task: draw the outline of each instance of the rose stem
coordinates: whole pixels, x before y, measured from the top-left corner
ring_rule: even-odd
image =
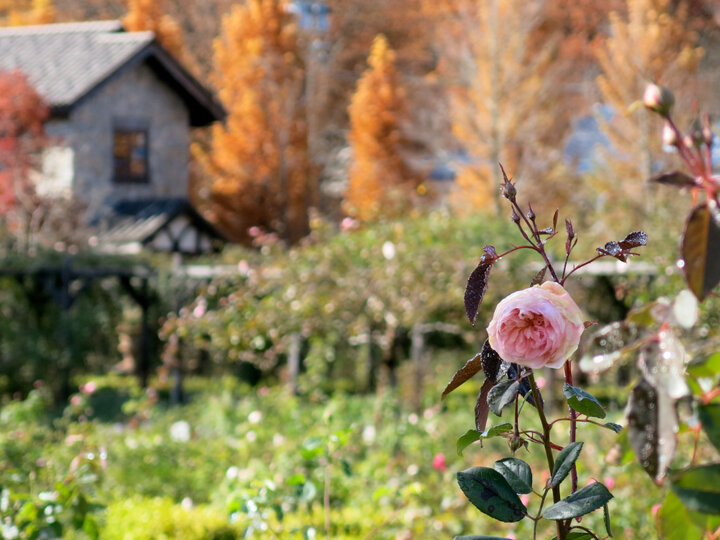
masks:
[[[570,417],[570,443],[576,442],[577,416],[577,412],[568,406]],[[573,386],[573,380],[572,369],[570,361],[566,361],[564,366],[565,376],[565,380],[568,385]],[[577,492],[578,479],[576,467],[574,463],[571,469],[572,493]]]
[[[536,226],[532,225],[520,207],[515,200],[511,200],[512,205],[521,219],[525,222],[537,244],[534,249],[542,256],[545,261],[547,266],[550,271],[553,278],[557,283],[561,283],[545,251],[543,243]],[[535,245],[526,235],[519,222],[518,225],[525,238],[532,244]]]
[[[554,459],[551,446],[550,437],[550,432],[551,428],[547,421],[541,401],[538,388],[532,372],[527,375],[531,390],[540,419],[543,431],[543,445],[545,449],[546,457],[551,475],[554,468]],[[562,520],[557,520],[557,540],[566,540],[566,532]],[[561,498],[559,486],[554,486],[552,489],[554,503],[559,502]]]

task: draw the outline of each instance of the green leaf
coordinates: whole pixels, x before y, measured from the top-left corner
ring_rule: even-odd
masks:
[[[526,514],[526,509],[515,492],[501,474],[492,469],[484,467],[474,467],[457,473],[458,484],[470,502],[482,512],[500,521],[507,522],[516,522],[522,520]]]
[[[710,403],[710,404],[699,405],[698,412],[699,418],[703,429],[707,435],[711,443],[718,449],[720,449],[720,403]]]
[[[571,408],[579,413],[598,418],[604,418],[606,414],[605,410],[597,399],[583,389],[569,385],[568,382],[564,383],[563,392]]]
[[[579,456],[583,446],[583,442],[574,442],[567,445],[558,455],[554,464],[553,471],[550,481],[550,487],[557,487],[565,479],[571,470],[573,465]]]
[[[305,483],[306,479],[305,475],[301,474],[302,473],[298,473],[294,475],[287,479],[287,484],[292,486],[301,485]]]
[[[458,536],[454,537],[454,540],[508,540],[507,538],[503,537],[489,536],[467,535]]]
[[[324,451],[323,444],[323,440],[318,437],[313,437],[306,441],[300,451],[302,458],[306,460],[311,460],[315,458],[320,456]]]
[[[467,535],[458,536],[454,537],[454,540],[508,540],[507,538],[503,537],[489,536]]]
[[[687,222],[681,247],[682,259],[684,263],[683,269],[688,287],[700,301],[704,300],[708,295],[720,282],[720,258],[715,255],[720,252],[720,227],[713,218],[706,204],[700,204],[692,211]]]
[[[581,516],[587,514],[604,506],[613,496],[602,483],[596,482],[579,490],[573,494],[547,508],[543,514],[543,518],[554,520],[567,519]]]
[[[703,531],[691,521],[688,510],[671,490],[667,495],[663,503],[658,512],[658,531],[663,540],[701,540],[703,537]]]
[[[488,395],[488,403],[491,411],[498,416],[501,416],[502,409],[514,401],[518,394],[521,382],[517,381],[505,380],[495,385],[490,391]]]
[[[707,514],[720,514],[720,464],[712,464],[695,467],[674,473],[670,477],[672,490],[688,509]]]
[[[508,423],[504,423],[497,426],[492,427],[486,431],[480,432],[474,429],[469,430],[457,440],[457,451],[459,456],[461,456],[463,451],[471,444],[478,440],[490,438],[512,431],[512,424]]]
[[[516,493],[525,494],[532,492],[532,472],[529,465],[521,459],[511,457],[496,461],[493,468],[503,476]]]
[[[687,370],[688,374],[696,378],[714,378],[720,375],[720,353],[715,353],[707,357],[699,360],[694,360],[688,365]]]
[[[317,494],[317,489],[315,485],[310,480],[304,484],[299,498],[304,502],[308,502],[314,499]]]
[[[611,523],[609,509],[607,504],[606,503],[603,507],[603,516],[605,528],[609,537],[613,537],[611,526]]]
[[[620,425],[615,423],[610,422],[606,422],[603,426],[613,431],[617,434],[619,434],[623,429],[624,428]]]
[[[443,391],[440,399],[443,399],[450,393],[482,370],[481,354],[478,354],[466,362],[464,366],[455,373],[452,378]]]

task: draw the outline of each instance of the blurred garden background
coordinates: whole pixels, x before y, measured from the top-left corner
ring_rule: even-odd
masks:
[[[685,289],[677,248],[693,198],[647,179],[680,165],[675,148],[661,137],[663,123],[639,104],[646,84],[656,81],[674,90],[679,127],[691,133],[699,112],[720,113],[720,2],[701,0],[0,0],[0,528],[3,538],[200,539],[264,538],[430,539],[475,534],[521,539],[532,537],[532,523],[499,524],[479,514],[458,489],[455,473],[508,455],[507,439],[498,436],[457,451],[456,440],[475,425],[473,407],[482,381],[472,381],[441,401],[440,396],[451,375],[481,349],[495,304],[510,293],[528,286],[543,265],[523,253],[498,263],[474,328],[462,308],[465,283],[490,242],[501,252],[523,243],[500,192],[501,163],[544,227],[570,218],[580,241],[570,264],[595,256],[595,248],[641,228],[649,234],[647,249],[627,264],[612,259],[573,276],[566,286],[589,320],[601,325],[624,319],[633,309]],[[586,442],[579,468],[581,484],[599,479],[616,495],[610,506],[616,538],[656,539],[659,520],[671,519],[672,495],[651,481],[636,462],[625,434],[579,426]],[[607,420],[623,425],[629,387],[639,377],[632,359],[623,358],[607,373],[581,375],[583,385],[607,407]],[[692,358],[719,352],[720,301],[712,296],[701,305],[697,324],[682,331]],[[702,432],[682,424],[678,463],[718,457]],[[565,407],[559,376],[543,369],[537,374],[550,410]],[[663,538],[716,538],[688,528]],[[519,451],[530,464],[543,461],[541,450]],[[566,247],[548,244],[552,260],[563,261]]]

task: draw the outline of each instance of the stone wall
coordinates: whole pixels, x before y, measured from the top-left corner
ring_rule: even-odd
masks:
[[[88,205],[88,216],[92,218],[101,217],[107,206],[122,198],[134,200],[152,197],[187,197],[190,134],[188,110],[180,98],[145,65],[126,67],[109,81],[80,102],[73,110],[67,120],[54,120],[48,123],[46,131],[62,145],[71,147],[74,170],[72,193]],[[113,140],[114,126],[116,121],[146,123],[149,127],[149,168],[150,180],[148,184],[121,184],[113,182]]]

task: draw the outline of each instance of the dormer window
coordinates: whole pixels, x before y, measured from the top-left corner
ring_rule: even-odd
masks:
[[[113,178],[116,183],[149,183],[150,179],[149,170],[149,135],[148,122],[138,121],[131,122],[126,120],[120,121],[116,120],[114,125],[113,146],[113,167],[114,173]]]

